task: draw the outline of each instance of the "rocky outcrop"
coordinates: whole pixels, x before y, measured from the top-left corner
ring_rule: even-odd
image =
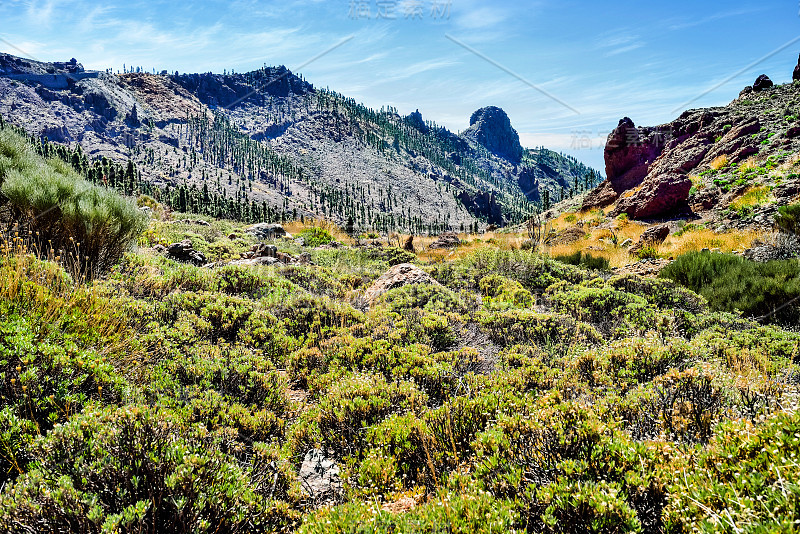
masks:
[[[607,179],[613,190],[618,194],[638,186],[644,179],[648,173],[650,166],[663,151],[667,137],[670,133],[668,128],[637,128],[629,117],[625,117],[619,121],[618,125],[609,136],[604,151],[604,155]]]
[[[193,264],[197,266],[205,265],[207,262],[206,256],[201,252],[194,249],[191,241],[187,239],[177,243],[170,244],[166,249],[166,253],[167,257],[176,261]]]
[[[191,93],[195,93],[200,100],[207,105],[231,108],[248,103],[261,104],[265,94],[276,97],[286,97],[293,94],[302,95],[312,90],[312,86],[291,73],[285,66],[267,67],[256,71],[257,75],[253,77],[251,83],[247,83],[237,75],[201,74],[176,74],[170,78]]]
[[[796,81],[800,80],[800,55],[798,58],[798,63],[795,67],[793,73],[793,80]]]
[[[762,91],[770,88],[774,85],[771,79],[767,75],[763,74],[756,79],[753,85],[753,91]]]
[[[498,203],[494,191],[477,191],[469,192],[465,190],[460,192],[457,196],[458,199],[471,214],[485,219],[490,224],[502,225],[506,222],[503,217],[502,206]]]
[[[689,175],[696,175],[715,166],[737,164],[765,149],[770,151],[769,129],[784,128],[785,139],[792,139],[789,129],[783,124],[765,123],[769,116],[758,112],[762,106],[765,113],[777,106],[777,102],[759,102],[758,110],[751,109],[754,103],[746,98],[756,98],[757,92],[753,92],[751,97],[742,97],[725,108],[715,108],[687,111],[671,123],[651,128],[636,127],[630,118],[623,118],[609,136],[604,152],[606,167],[607,179],[584,198],[582,205],[584,210],[613,206],[611,214],[625,213],[636,219],[661,217],[694,209],[707,210],[716,206],[722,196],[715,187],[699,190],[695,198],[688,199],[692,186]],[[769,84],[761,79],[761,88]],[[790,145],[794,141],[785,141],[783,145]]]
[[[230,262],[226,265],[254,266],[262,265],[289,264],[297,264],[306,265],[311,263],[311,257],[310,253],[302,253],[296,257],[278,250],[277,246],[263,243],[258,243],[253,245],[249,251],[241,255],[241,259]]]
[[[269,240],[287,236],[287,232],[280,224],[268,223],[258,223],[246,229],[246,233],[252,235],[260,240]]]
[[[404,263],[392,267],[372,284],[365,292],[364,297],[369,305],[375,304],[378,298],[390,290],[412,284],[426,284],[441,285],[436,281],[430,275],[418,267],[408,263]]]
[[[629,196],[625,196],[618,201],[616,207],[612,210],[611,215],[615,216],[625,213],[632,219],[648,219],[675,213],[688,209],[687,202],[692,185],[691,180],[685,175],[670,173],[665,175],[657,174],[648,175],[647,179],[642,183],[640,187]]]
[[[423,119],[422,115],[417,108],[417,110],[408,115],[405,119],[408,124],[413,127],[425,133],[426,133],[430,130]]]
[[[671,131],[668,127],[645,128],[637,128],[631,118],[625,117],[619,121],[617,127],[609,134],[604,151],[606,171],[606,180],[586,196],[582,205],[583,210],[606,207],[614,202],[623,193],[640,185],[648,174],[653,163],[662,153],[667,142],[671,137]]]
[[[454,248],[462,244],[456,233],[449,232],[440,235],[436,240],[429,245],[430,249]]]
[[[644,231],[637,242],[629,250],[631,254],[636,254],[643,248],[647,246],[657,246],[664,242],[669,235],[670,231],[668,225],[660,225],[651,227]]]
[[[470,127],[461,134],[466,138],[484,147],[492,153],[512,162],[519,162],[522,157],[523,151],[518,134],[513,128],[507,115],[500,107],[490,106],[475,111],[470,118]]]
[[[586,238],[586,231],[581,227],[575,225],[555,234],[550,241],[550,245],[571,244]]]

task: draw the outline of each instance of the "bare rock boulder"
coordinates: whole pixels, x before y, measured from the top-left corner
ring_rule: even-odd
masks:
[[[454,248],[460,245],[461,241],[456,234],[452,232],[448,232],[440,235],[437,240],[430,244],[429,248],[433,249],[450,248]]]
[[[194,249],[191,241],[187,239],[181,242],[170,244],[167,248],[166,252],[168,258],[185,263],[190,263],[199,266],[205,265],[207,262],[206,256],[201,252]]]
[[[637,253],[646,246],[657,246],[664,242],[668,236],[670,232],[668,225],[659,225],[647,229],[640,237],[636,244],[634,244],[630,249],[630,251],[633,255]]]
[[[306,454],[300,469],[299,477],[302,488],[317,507],[335,503],[340,498],[342,491],[342,483],[340,477],[340,469],[334,461],[326,457],[323,451],[319,449],[311,449]]]
[[[672,214],[688,209],[688,200],[692,182],[687,176],[676,173],[671,173],[663,175],[650,174],[637,190],[631,194],[620,199],[610,215],[615,216],[625,213],[632,219],[647,219]]]
[[[793,80],[796,81],[800,80],[800,56],[798,59],[798,63],[795,67],[793,73]]]
[[[604,150],[607,179],[585,197],[581,210],[585,210],[609,206],[623,193],[640,185],[648,174],[652,164],[661,154],[672,133],[666,128],[659,127],[649,128],[642,127],[637,128],[630,118],[624,117],[609,135]]]
[[[753,85],[753,91],[762,91],[771,88],[774,84],[770,78],[767,75],[763,74],[758,77]]]
[[[363,296],[370,306],[381,296],[390,290],[412,284],[426,284],[441,285],[436,281],[430,275],[418,267],[407,263],[403,263],[392,267],[372,284],[367,290]]]
[[[247,228],[246,232],[261,240],[274,239],[286,236],[287,234],[286,230],[279,224],[259,223]]]

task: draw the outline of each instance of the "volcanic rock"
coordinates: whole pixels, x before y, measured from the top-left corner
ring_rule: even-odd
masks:
[[[321,449],[311,449],[306,454],[300,469],[299,476],[302,488],[311,498],[316,506],[321,506],[334,503],[340,496],[342,492],[342,485],[340,477],[340,469],[333,460],[327,458]]]
[[[440,235],[437,240],[430,244],[429,248],[433,249],[446,248],[453,248],[459,246],[461,242],[457,235],[453,232],[449,232]]]
[[[364,295],[365,300],[371,305],[381,296],[392,289],[413,284],[424,284],[441,285],[436,281],[430,275],[418,267],[408,263],[404,263],[392,267],[372,284],[367,290]]]
[[[176,261],[193,264],[199,266],[201,266],[207,263],[206,256],[202,253],[194,249],[191,241],[187,239],[177,243],[173,243],[167,247],[167,257]]]
[[[760,91],[765,90],[770,88],[774,85],[771,79],[767,75],[763,74],[758,77],[753,85],[753,91]]]
[[[793,73],[793,80],[796,81],[800,80],[800,56],[798,59],[798,63],[795,67]]]
[[[258,223],[246,229],[247,233],[252,235],[260,240],[273,239],[287,235],[287,233],[283,227],[279,224],[262,223]]]
[[[659,225],[647,229],[640,237],[636,244],[630,248],[630,253],[635,254],[646,246],[657,246],[664,242],[670,232],[668,225]]]
[[[625,213],[632,219],[645,219],[677,212],[688,208],[687,201],[693,183],[687,176],[676,173],[671,173],[664,175],[650,174],[640,187],[634,193],[619,200],[611,215],[615,216]]]
[[[564,244],[570,244],[581,240],[586,237],[586,231],[582,228],[578,226],[573,226],[558,233],[551,241],[551,245]]]
[[[418,109],[414,112],[413,112],[406,117],[406,122],[411,126],[423,132],[423,133],[427,133],[429,129],[424,121],[421,113],[420,113]]]
[[[470,127],[463,132],[463,136],[484,147],[494,154],[515,163],[520,161],[523,153],[518,134],[511,125],[510,120],[504,110],[494,106],[490,106],[479,109],[473,113],[470,119]]]
[[[609,134],[604,151],[604,157],[606,165],[606,180],[586,197],[582,205],[583,210],[593,209],[610,205],[624,192],[640,185],[647,175],[653,162],[661,155],[667,142],[671,137],[671,132],[666,128],[637,128],[630,118],[625,117],[619,121],[617,127]]]

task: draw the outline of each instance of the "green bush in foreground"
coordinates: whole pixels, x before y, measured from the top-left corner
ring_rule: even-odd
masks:
[[[92,278],[110,269],[133,244],[146,225],[146,216],[137,209],[135,203],[106,188],[93,185],[82,178],[65,163],[55,159],[45,160],[38,156],[25,139],[9,129],[1,129],[0,134],[0,189],[3,199],[12,210],[12,219],[20,229],[35,241],[42,254],[60,255],[70,265],[72,274]]]
[[[800,296],[800,262],[793,260],[772,261],[760,263],[732,255],[703,252],[690,252],[679,257],[660,272],[659,277],[670,279],[698,293],[707,299],[711,309],[732,312],[738,310],[751,317],[762,317],[770,322],[786,324],[797,324],[800,319],[800,306],[793,300]]]
[[[219,532],[270,532],[281,523],[281,513],[276,517],[269,513],[272,505],[255,491],[250,483],[248,473],[202,439],[202,429],[188,427],[168,413],[142,407],[130,406],[125,408],[89,410],[54,430],[36,447],[37,466],[0,495],[0,529],[4,532],[29,532],[27,525],[43,532],[151,532],[172,529],[184,532],[212,531]]]

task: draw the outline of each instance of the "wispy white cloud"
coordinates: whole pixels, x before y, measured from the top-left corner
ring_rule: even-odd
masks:
[[[673,31],[686,29],[698,26],[702,26],[712,22],[728,18],[746,15],[762,11],[766,9],[765,5],[758,7],[752,7],[729,10],[722,10],[706,17],[689,20],[685,19],[679,22],[675,22],[669,25],[668,29]]]
[[[506,11],[498,6],[493,7],[483,7],[471,9],[459,13],[455,20],[456,26],[461,29],[470,30],[481,30],[495,27],[506,21],[509,15]]]
[[[604,55],[610,57],[629,52],[644,47],[645,43],[640,38],[638,34],[632,33],[622,30],[611,33],[607,33],[601,36],[597,43],[597,47],[605,50]]]

